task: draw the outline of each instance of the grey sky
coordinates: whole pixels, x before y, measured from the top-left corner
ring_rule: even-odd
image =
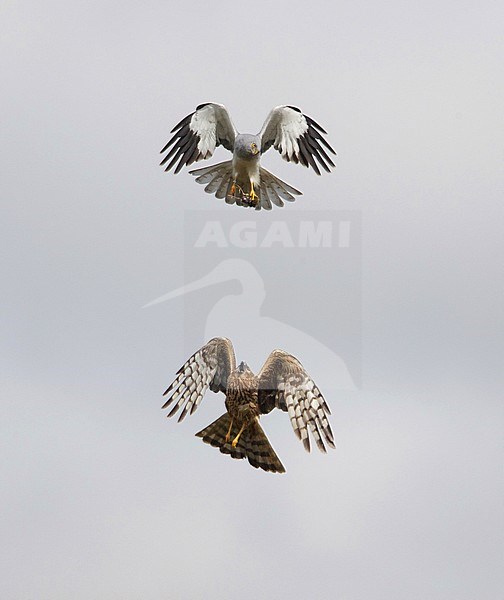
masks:
[[[502,590],[502,424],[501,384],[503,161],[502,6],[464,2],[255,2],[250,11],[237,2],[71,2],[12,2],[2,6],[2,211],[1,418],[1,598],[17,600],[204,598],[336,598],[340,600],[494,600]],[[338,449],[326,456],[304,453],[284,414],[266,416],[262,423],[288,472],[275,477],[223,456],[193,435],[224,411],[222,399],[208,394],[196,414],[179,425],[163,418],[161,394],[186,358],[182,303],[142,309],[147,302],[184,284],[184,220],[190,210],[233,211],[238,220],[251,215],[205,194],[185,170],[175,177],[160,170],[158,153],[174,124],[205,100],[225,103],[239,131],[258,132],[271,107],[285,102],[299,107],[323,125],[338,155],[336,172],[322,176],[286,163],[271,151],[262,160],[263,166],[305,193],[295,203],[277,211],[359,210],[362,224],[362,323],[362,386],[356,391],[332,391],[330,373],[310,372],[327,395]],[[237,349],[242,360],[261,362],[253,340]],[[313,365],[317,357],[298,357]]]

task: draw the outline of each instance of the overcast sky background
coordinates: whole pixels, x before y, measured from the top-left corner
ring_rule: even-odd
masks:
[[[2,66],[2,243],[1,378],[1,598],[20,600],[203,598],[335,598],[339,600],[493,600],[502,594],[503,474],[500,334],[502,325],[503,77],[502,6],[496,2],[261,2],[122,2],[4,2],[1,9]],[[303,357],[332,407],[337,452],[305,454],[283,414],[266,416],[263,424],[288,472],[283,477],[256,471],[243,461],[231,461],[192,436],[223,411],[223,400],[209,394],[196,414],[179,425],[163,418],[160,395],[186,357],[181,302],[142,310],[147,302],[184,283],[184,223],[189,208],[243,213],[203,193],[188,174],[163,174],[157,155],[173,125],[204,101],[224,102],[240,131],[257,132],[271,107],[284,103],[299,106],[323,125],[338,153],[336,172],[323,178],[268,153],[264,166],[305,193],[282,211],[359,210],[362,222],[361,311],[362,383],[356,391],[331,392],[331,373],[317,372],[315,356]],[[236,351],[256,369],[263,359],[252,341]]]

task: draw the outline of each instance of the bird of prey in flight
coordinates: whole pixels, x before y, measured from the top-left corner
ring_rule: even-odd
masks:
[[[170,395],[163,408],[173,405],[167,417],[173,416],[182,408],[178,421],[182,421],[188,413],[192,414],[196,410],[208,388],[215,392],[224,392],[226,413],[196,434],[205,442],[236,459],[246,458],[253,467],[273,472],[286,472],[268,440],[259,422],[260,415],[270,413],[275,407],[288,412],[294,432],[303,443],[306,450],[310,451],[309,431],[321,452],[326,452],[324,441],[331,447],[335,448],[333,434],[328,420],[329,408],[319,389],[296,358],[283,350],[273,350],[256,376],[243,361],[237,366],[233,347],[230,339],[219,337],[212,339],[188,359],[179,370],[175,379],[163,395]]]
[[[190,171],[198,183],[206,184],[205,191],[225,200],[229,204],[271,210],[273,204],[280,207],[284,205],[283,200],[294,201],[301,192],[278,178],[259,165],[261,157],[272,145],[285,160],[311,167],[317,174],[321,174],[319,165],[328,172],[335,166],[327,152],[337,154],[323,136],[326,132],[319,124],[295,107],[284,105],[273,108],[258,135],[238,133],[225,106],[214,103],[206,103],[198,106],[195,111],[184,118],[170,132],[174,134],[160,153],[168,152],[160,164],[168,171],[175,166],[175,173],[197,161],[210,158],[219,144],[234,154],[232,160]]]

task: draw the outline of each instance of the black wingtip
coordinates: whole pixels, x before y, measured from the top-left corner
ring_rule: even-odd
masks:
[[[305,116],[305,117],[308,123],[321,132],[327,135],[327,131],[321,126],[313,119],[310,117],[306,115]]]
[[[181,129],[185,124],[190,122],[194,113],[191,113],[182,119],[178,124],[174,126],[170,133],[173,133],[179,129]]]
[[[178,403],[175,404],[175,405],[168,414],[167,417],[171,417],[174,416],[180,407]]]

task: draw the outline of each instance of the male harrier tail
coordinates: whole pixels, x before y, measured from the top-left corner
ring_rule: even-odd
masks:
[[[168,152],[161,163],[167,172],[175,166],[175,173],[199,160],[211,158],[217,146],[221,145],[233,154],[232,160],[207,167],[190,171],[198,183],[205,184],[205,191],[225,200],[229,204],[271,210],[273,204],[280,207],[284,205],[284,200],[292,202],[301,192],[278,178],[260,166],[260,158],[272,145],[285,160],[311,168],[320,176],[320,167],[329,172],[335,165],[327,152],[337,154],[323,136],[326,132],[319,124],[295,107],[284,105],[274,108],[268,116],[260,132],[256,135],[238,133],[231,120],[227,109],[221,104],[207,103],[198,106],[195,111],[183,119],[172,130],[173,136],[160,152]]]

